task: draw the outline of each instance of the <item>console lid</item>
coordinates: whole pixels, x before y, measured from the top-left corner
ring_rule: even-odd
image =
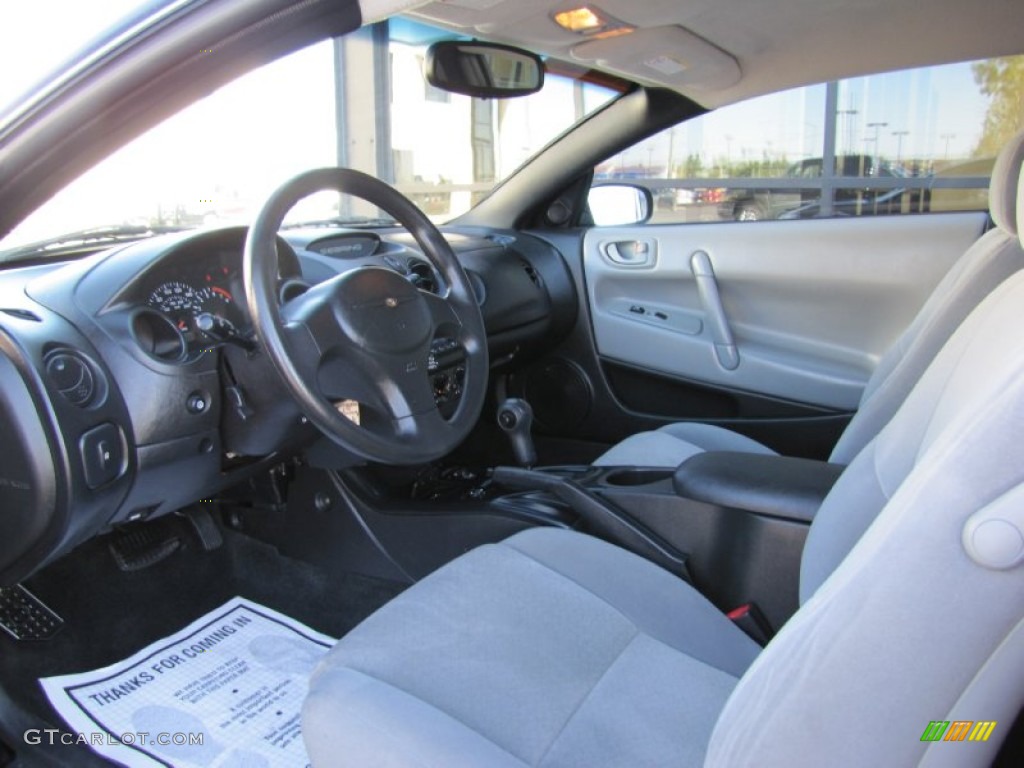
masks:
[[[679,496],[701,502],[783,518],[810,522],[846,466],[801,458],[734,452],[717,451],[698,454],[685,461],[676,471],[673,478],[674,489]]]

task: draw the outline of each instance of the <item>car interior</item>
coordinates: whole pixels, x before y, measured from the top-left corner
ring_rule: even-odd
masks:
[[[578,5],[541,0],[157,0],[142,5],[31,89],[0,122],[0,765],[627,766],[1019,766],[1024,738],[1024,334],[1024,6],[999,0],[972,3],[853,0],[608,0]],[[241,597],[332,640],[309,665],[293,650],[302,721],[233,753],[219,734],[198,750],[94,749],[41,681],[109,669]],[[101,220],[90,205],[125,206],[154,192],[159,215]],[[210,170],[179,201],[173,166]],[[235,151],[244,158],[236,188],[212,180]]]

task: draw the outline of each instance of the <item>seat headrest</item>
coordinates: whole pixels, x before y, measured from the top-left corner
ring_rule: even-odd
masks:
[[[1024,130],[1014,136],[1000,152],[992,171],[989,192],[989,207],[991,216],[996,226],[1013,235],[1018,235],[1018,222],[1020,218],[1018,189],[1024,158]]]

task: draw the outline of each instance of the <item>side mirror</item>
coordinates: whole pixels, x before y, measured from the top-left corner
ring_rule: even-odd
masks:
[[[588,204],[593,221],[596,226],[619,226],[643,223],[649,219],[653,211],[653,198],[650,190],[640,186],[624,184],[604,184],[590,188]]]
[[[425,60],[425,75],[429,84],[443,90],[480,98],[504,98],[528,95],[541,90],[544,80],[544,64],[538,55],[513,47],[491,43],[477,42],[443,41],[432,44],[428,49]]]

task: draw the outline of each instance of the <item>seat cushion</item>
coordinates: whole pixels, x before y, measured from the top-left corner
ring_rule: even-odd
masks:
[[[690,422],[682,422],[667,425],[655,431],[638,433],[615,445],[592,463],[598,466],[676,467],[691,456],[708,451],[733,451],[774,455],[774,451],[752,439],[726,429],[712,425]]]
[[[339,642],[314,673],[303,715],[303,732],[313,765],[522,766],[700,766],[714,725],[735,684],[761,649],[690,586],[632,554],[583,534],[555,529],[533,529],[498,544],[477,548],[432,574],[374,614]]]

